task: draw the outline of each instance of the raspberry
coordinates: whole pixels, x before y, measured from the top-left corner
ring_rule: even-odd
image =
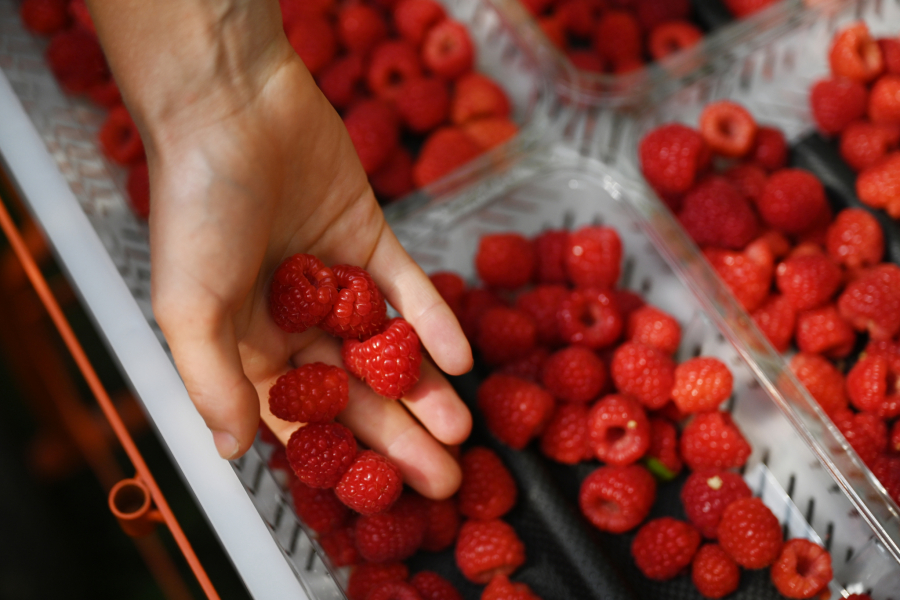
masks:
[[[558,329],[563,340],[571,344],[581,345],[593,349],[605,348],[613,344],[620,338],[623,328],[623,320],[616,303],[614,294],[605,290],[594,288],[573,290],[561,303],[557,312]]]
[[[681,224],[698,245],[735,249],[742,249],[755,238],[759,229],[759,222],[749,203],[735,187],[722,177],[711,177],[698,184],[685,196],[678,218]]]
[[[456,315],[461,314],[463,300],[466,290],[466,283],[459,274],[449,271],[433,272],[428,276],[438,292],[454,313]]]
[[[438,552],[451,546],[455,540],[460,526],[460,515],[454,500],[450,499],[439,500],[423,499],[425,504],[427,524],[420,549],[431,552]]]
[[[843,77],[863,83],[871,81],[880,75],[884,68],[883,59],[878,44],[871,36],[865,23],[859,23],[845,29],[836,35],[829,53],[829,59],[832,73],[836,76]]]
[[[522,0],[522,5],[535,17],[539,17],[553,2],[553,0]]]
[[[767,296],[770,288],[773,268],[773,258],[767,244],[763,241],[764,246],[753,248],[753,243],[743,252],[737,252],[713,248],[707,248],[703,250],[703,254],[723,281],[746,311],[751,313],[759,307]],[[749,252],[752,247],[754,252]]]
[[[682,413],[704,412],[714,410],[731,395],[733,386],[733,377],[729,368],[718,359],[710,357],[695,357],[677,366],[674,375],[675,381],[671,396]]]
[[[668,419],[656,417],[650,419],[651,433],[651,442],[643,461],[647,467],[655,476],[663,481],[674,479],[683,468],[683,462],[678,452],[678,435],[676,427]]]
[[[85,0],[71,0],[68,9],[70,15],[76,26],[80,27],[90,33],[96,35],[96,28],[90,15]]]
[[[824,589],[832,579],[831,555],[819,545],[804,539],[792,539],[784,544],[777,559],[771,568],[771,578],[774,585],[782,595],[791,598],[811,598]]]
[[[838,300],[838,308],[841,315],[858,331],[868,331],[873,340],[883,340],[892,338],[900,329],[900,267],[890,264],[883,264],[872,268],[847,285]]]
[[[335,492],[338,498],[350,508],[364,515],[380,513],[389,509],[401,495],[403,484],[400,470],[387,458],[369,449],[359,453],[336,487]]]
[[[460,323],[467,338],[471,341],[477,338],[481,318],[485,312],[491,308],[506,305],[506,303],[491,291],[479,288],[474,288],[466,291],[462,298],[462,303],[461,312],[459,318]]]
[[[413,176],[413,160],[411,154],[403,146],[398,146],[378,171],[371,175],[369,179],[374,191],[385,202],[400,198],[414,189]]]
[[[273,415],[283,420],[307,423],[329,421],[333,419],[346,407],[348,400],[348,378],[345,370],[318,362],[304,365],[281,376],[269,391],[269,407]]]
[[[561,50],[567,48],[566,29],[566,25],[562,18],[558,15],[551,15],[538,18],[538,25],[550,43]],[[524,0],[527,2],[531,0]]]
[[[532,592],[531,588],[527,584],[510,581],[505,574],[496,574],[490,581],[483,591],[480,600],[541,600],[541,598]]]
[[[616,387],[620,392],[633,396],[649,409],[660,409],[671,396],[675,375],[675,365],[671,358],[656,348],[635,342],[625,342],[615,352],[611,366],[611,374]]]
[[[654,347],[667,354],[671,355],[677,350],[681,340],[681,329],[676,319],[670,315],[652,306],[644,306],[631,312],[627,319],[626,338],[631,341]]]
[[[331,62],[337,51],[337,40],[334,30],[328,20],[321,16],[308,15],[292,23],[287,33],[288,41],[310,72],[315,76]]]
[[[346,527],[321,536],[317,539],[334,567],[352,566],[360,562],[361,558],[355,544],[355,539],[352,527]]]
[[[109,70],[103,52],[95,35],[76,29],[71,29],[54,34],[46,50],[46,58],[51,70],[64,91],[71,94],[81,93],[109,79]]]
[[[345,339],[355,338],[364,339],[376,334],[384,325],[386,314],[386,306],[383,296],[367,271],[359,267],[348,265],[337,265],[332,268],[337,284],[337,297],[330,311],[319,325],[321,329],[335,336]]]
[[[758,498],[742,498],[732,502],[724,509],[717,530],[719,545],[741,566],[748,569],[761,569],[770,565],[777,559],[782,547],[782,531],[778,520],[767,506]]]
[[[884,237],[880,224],[871,214],[862,209],[850,208],[838,213],[833,223],[829,226],[827,234],[827,250],[832,259],[843,266],[853,269],[875,265],[881,261],[884,253]]]
[[[640,143],[639,152],[642,173],[652,187],[659,193],[664,195],[685,193],[691,189],[698,177],[708,166],[712,154],[699,132],[680,124],[668,124],[655,129],[645,136]]]
[[[337,35],[343,46],[351,53],[365,55],[388,35],[387,24],[379,11],[366,4],[346,4],[340,8],[337,17]]]
[[[759,11],[774,3],[777,0],[723,0],[725,5],[728,9],[735,17],[740,18],[746,17]]]
[[[641,57],[632,57],[630,58],[624,58],[614,64],[613,70],[613,74],[618,75],[622,75],[630,73],[642,68],[645,64]]]
[[[418,187],[424,187],[450,173],[478,156],[482,153],[482,147],[464,132],[458,129],[445,127],[437,129],[426,139],[413,169],[413,180]]]
[[[439,79],[430,77],[419,77],[406,80],[399,88],[395,102],[401,119],[408,129],[416,133],[426,133],[440,125],[446,120],[450,105],[450,95],[445,82]]]
[[[695,556],[692,565],[692,582],[703,597],[717,599],[728,595],[737,590],[740,578],[740,570],[736,562],[717,544],[709,544],[701,547]]]
[[[593,32],[599,19],[608,8],[604,0],[563,0],[558,2],[554,12],[563,23],[566,30],[569,34],[579,38],[589,38]]]
[[[560,285],[538,285],[533,289],[518,296],[515,305],[517,309],[530,316],[535,324],[538,343],[552,347],[560,345],[561,339],[557,317],[557,313],[564,300],[570,295],[566,288]]]
[[[727,181],[748,200],[754,203],[759,199],[765,186],[768,176],[765,170],[756,164],[745,163],[733,166],[727,170],[722,174]]]
[[[752,116],[745,108],[734,102],[723,100],[707,104],[704,108],[700,116],[699,126],[700,132],[710,149],[719,154],[728,157],[741,157],[749,153],[753,146],[758,127]]]
[[[535,345],[536,337],[536,329],[534,321],[525,313],[514,308],[496,307],[487,310],[481,318],[475,344],[486,363],[493,365],[500,365],[523,357],[529,354]]]
[[[150,207],[150,193],[149,170],[146,162],[142,162],[132,167],[129,171],[126,188],[128,194],[127,199],[134,213],[141,219],[146,221],[149,217]]]
[[[794,247],[790,240],[782,233],[772,229],[764,232],[755,242],[764,241],[774,259],[782,259],[790,253],[798,253],[793,251]]]
[[[332,489],[320,489],[310,487],[295,478],[291,485],[291,493],[295,510],[299,518],[310,528],[320,534],[326,534],[346,526],[350,518],[350,511],[337,497]]]
[[[520,450],[532,439],[537,436],[552,414],[554,407],[554,402],[552,396],[535,384],[508,375],[494,374],[483,382],[477,391],[477,403],[484,416],[488,429],[501,441],[515,449]]]
[[[855,121],[864,117],[867,111],[868,99],[868,91],[863,84],[849,79],[839,78],[823,79],[815,83],[810,92],[810,101],[813,117],[820,130],[824,133],[830,135],[838,134]]]
[[[893,369],[886,358],[882,356],[866,356],[857,362],[847,374],[846,385],[851,404],[859,410],[870,413],[883,418],[889,419],[900,415],[900,391],[898,391],[898,384],[900,373]]]
[[[455,552],[456,564],[466,579],[477,584],[484,584],[497,574],[509,575],[525,562],[525,550],[524,545],[510,525],[498,519],[483,521],[471,520],[463,524],[458,537]]]
[[[341,354],[345,367],[356,377],[363,380],[377,393],[388,398],[399,399],[412,389],[419,378],[422,356],[418,337],[410,324],[401,318],[394,318],[385,323],[381,332],[363,341],[352,339],[345,340],[341,350]]]
[[[890,496],[895,502],[900,500],[900,457],[887,455],[884,454],[877,457],[871,464],[871,468],[873,473],[880,481]]]
[[[798,348],[803,352],[822,354],[835,358],[841,358],[847,356],[852,350],[856,341],[856,335],[849,323],[841,317],[835,305],[831,304],[826,306],[801,312],[797,316],[797,326],[795,336]]]
[[[417,589],[410,584],[405,582],[394,581],[382,583],[372,589],[367,597],[367,600],[423,600]]]
[[[549,352],[546,348],[538,346],[533,349],[523,357],[504,363],[497,372],[513,376],[532,382],[539,383],[544,364],[549,356]]]
[[[532,240],[535,254],[535,278],[538,284],[566,284],[568,280],[565,264],[565,258],[569,233],[565,230],[546,230]]]
[[[364,72],[363,60],[359,55],[351,54],[334,61],[322,69],[317,78],[318,86],[331,104],[338,109],[344,109],[351,105],[358,95],[357,87],[363,76]]]
[[[354,528],[356,543],[361,556],[368,562],[391,562],[402,561],[416,552],[422,542],[427,524],[425,506],[421,498],[411,493],[407,493],[400,496],[390,509],[376,514],[364,514],[357,519]]]
[[[619,289],[614,291],[615,302],[623,318],[627,320],[631,314],[646,305],[644,299],[638,294],[632,291]]]
[[[876,124],[900,124],[900,75],[886,75],[879,78],[871,89],[869,97],[868,112],[869,119]]]
[[[40,35],[51,35],[65,28],[69,21],[66,0],[24,0],[19,9],[20,16],[24,25],[28,30]]]
[[[597,458],[606,463],[614,465],[628,465],[640,459],[649,449],[651,434],[649,422],[642,406],[627,396],[615,394],[605,397],[593,405],[589,413],[587,423],[589,442]]]
[[[337,283],[334,273],[317,258],[308,254],[296,254],[286,259],[280,264],[273,277],[270,294],[269,305],[275,323],[283,330],[289,333],[299,333],[319,323],[330,311],[337,298]]]
[[[844,389],[844,378],[834,365],[819,355],[801,352],[793,357],[790,362],[790,369],[827,414],[831,414],[847,408],[848,401]]]
[[[752,163],[770,172],[784,168],[787,164],[788,150],[785,136],[779,129],[760,125],[757,130],[755,143],[747,158]]]
[[[462,131],[480,146],[484,150],[490,150],[503,144],[517,135],[519,130],[517,125],[512,121],[507,118],[492,118],[473,119],[462,126]]]
[[[883,127],[864,121],[856,121],[851,123],[841,132],[840,145],[840,153],[845,162],[857,172],[861,171],[876,163],[888,153],[890,145],[888,132]]]
[[[609,227],[585,226],[569,234],[565,259],[567,272],[570,280],[576,287],[613,287],[618,281],[621,272],[622,248],[621,241],[615,229]]]
[[[286,447],[287,457],[297,477],[308,486],[319,488],[330,488],[335,487],[354,461],[357,451],[355,438],[349,429],[336,423],[312,423],[292,433]]]
[[[574,67],[580,70],[595,73],[604,73],[606,70],[606,64],[602,57],[591,50],[570,50],[565,54]]]
[[[474,62],[474,48],[466,27],[460,23],[447,19],[432,27],[428,32],[423,43],[421,54],[423,63],[431,72],[440,77],[449,80],[456,79],[472,70]]]
[[[888,439],[886,423],[879,417],[868,413],[854,414],[848,410],[836,412],[830,415],[833,421],[848,442],[867,466],[873,464],[879,455],[885,451]]]
[[[778,294],[773,294],[758,308],[751,315],[756,324],[778,353],[787,351],[794,333],[796,322],[796,311],[791,303],[785,296]]]
[[[828,302],[841,286],[843,277],[840,267],[825,254],[818,253],[805,255],[788,257],[777,266],[775,280],[776,286],[797,310],[804,310],[818,307]]]
[[[320,17],[330,13],[332,9],[333,0],[309,0],[302,2],[295,0],[279,0],[279,3],[285,31],[289,31],[297,21],[307,18],[311,16]]]
[[[354,567],[350,575],[346,591],[349,600],[367,600],[369,593],[382,583],[394,581],[401,582],[408,580],[409,574],[407,566],[402,563],[364,563]]]
[[[877,42],[881,51],[885,67],[885,72],[891,74],[900,74],[900,39],[892,38],[880,38]]]
[[[676,576],[689,565],[700,544],[701,538],[698,532],[690,524],[667,517],[662,517],[648,522],[639,529],[632,543],[631,552],[638,567],[645,576],[654,580],[667,580]]]
[[[642,56],[642,37],[639,24],[633,14],[625,11],[611,10],[601,17],[593,33],[593,47],[603,59],[615,65],[617,65]]]
[[[474,447],[464,454],[461,461],[462,481],[458,492],[459,510],[464,516],[474,519],[487,520],[501,517],[515,505],[517,497],[517,489],[515,481],[500,459],[493,451],[483,447]]]
[[[865,204],[874,208],[882,208],[894,219],[900,218],[900,152],[893,152],[861,172],[856,183],[856,190],[860,200]]]
[[[436,573],[431,571],[420,571],[410,579],[410,583],[418,592],[422,600],[464,600],[459,591],[447,580]]]
[[[680,444],[681,456],[691,470],[736,468],[742,466],[750,455],[751,447],[733,421],[728,413],[719,411],[696,415],[683,430]]]
[[[421,63],[414,47],[406,41],[400,40],[388,40],[376,46],[372,52],[366,77],[369,88],[377,97],[388,100],[394,100],[398,99],[405,83],[422,76]]]
[[[605,385],[607,378],[606,369],[602,361],[592,352],[584,347],[573,346],[558,351],[549,357],[543,366],[542,383],[546,390],[559,400],[565,402],[586,403],[596,398]]]
[[[350,108],[344,118],[344,123],[364,170],[368,176],[377,172],[393,154],[398,145],[399,133],[396,114],[393,106],[381,100],[374,99],[363,101]]]
[[[880,341],[869,341],[864,350],[865,356],[882,356],[888,361],[890,370],[900,370],[900,344],[894,341],[888,340],[882,340]]]
[[[556,408],[545,429],[541,436],[540,447],[543,454],[554,461],[566,464],[574,464],[593,458],[594,454],[589,442],[588,433],[588,407],[581,404],[560,404]]]
[[[459,125],[478,119],[493,117],[507,118],[510,113],[510,104],[505,92],[498,84],[491,79],[479,73],[471,73],[459,78],[456,83],[450,113],[452,122]]]
[[[691,473],[683,485],[680,494],[686,517],[700,532],[705,538],[716,539],[719,522],[726,507],[736,500],[751,497],[752,493],[749,487],[740,475],[729,471],[707,469]]]
[[[488,286],[504,289],[514,290],[525,285],[531,281],[534,269],[535,259],[535,253],[531,241],[516,233],[487,234],[481,237],[475,259],[475,266],[479,276]]]
[[[393,17],[395,26],[400,36],[418,48],[423,42],[428,31],[446,18],[445,10],[441,4],[433,0],[400,0],[394,9]]]
[[[636,527],[647,517],[656,497],[656,483],[652,475],[644,468],[638,465],[604,466],[595,470],[584,479],[581,485],[579,495],[579,505],[583,514],[594,526],[603,531],[615,533],[623,533]]]
[[[106,80],[90,87],[86,92],[89,98],[97,104],[106,108],[114,108],[122,103],[121,93],[114,79],[111,77]]]
[[[692,23],[682,20],[674,20],[658,24],[649,34],[648,46],[649,52],[654,61],[658,61],[668,56],[696,45],[703,37],[702,31]]]
[[[798,169],[783,169],[771,175],[757,204],[758,209],[763,219],[769,226],[788,234],[799,234],[808,231],[815,224],[815,220],[823,211],[828,210],[823,185],[811,173]]]
[[[267,465],[278,482],[283,487],[288,487],[297,479],[288,459],[286,449],[281,443],[276,441],[277,444],[269,458]]]

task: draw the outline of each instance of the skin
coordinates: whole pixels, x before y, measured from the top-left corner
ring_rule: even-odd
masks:
[[[366,267],[390,303],[411,323],[439,369],[459,375],[472,368],[471,350],[454,316],[421,269],[410,259],[386,224],[345,128],[284,36],[278,4],[275,0],[89,0],[88,4],[119,87],[145,142],[151,181],[150,234],[153,308],[193,403],[212,432],[217,449],[224,458],[237,458],[251,446],[260,416],[284,443],[299,425],[275,419],[267,409],[268,390],[278,377],[297,365],[318,361],[341,366],[339,341],[316,329],[287,335],[276,326],[267,311],[268,280],[282,260],[296,253],[313,253],[326,264],[351,264]],[[352,429],[362,443],[391,458],[401,469],[407,483],[427,497],[445,498],[457,490],[460,468],[443,445],[457,445],[468,436],[472,417],[436,367],[424,360],[421,379],[409,396],[398,403],[378,396],[359,381],[351,380],[349,406],[337,419]]]

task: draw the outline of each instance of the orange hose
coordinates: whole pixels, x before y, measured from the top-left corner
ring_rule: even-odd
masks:
[[[211,600],[219,600],[219,596],[169,506],[110,398],[98,377],[51,291],[39,268],[32,257],[24,240],[15,225],[4,203],[0,200],[0,225],[31,283],[61,336],[123,448],[134,466],[138,475],[147,486],[160,513],[207,597]]]

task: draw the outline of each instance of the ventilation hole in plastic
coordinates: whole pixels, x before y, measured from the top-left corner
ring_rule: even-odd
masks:
[[[594,226],[603,226],[605,222],[604,216],[599,214],[595,214],[590,223]]]
[[[723,334],[719,333],[717,333],[716,338],[719,343],[724,344],[726,340]]]
[[[644,295],[648,294],[652,288],[652,280],[649,278],[645,278],[641,283],[641,293]]]
[[[290,538],[290,540],[286,548],[286,552],[290,555],[294,555],[297,551],[297,547],[300,537],[302,533],[302,529],[299,523],[295,523]]]
[[[571,230],[574,226],[575,219],[574,214],[570,211],[566,211],[563,216],[563,220],[561,225],[561,229],[566,230]]]
[[[249,492],[255,495],[260,486],[262,480],[263,474],[266,469],[263,463],[259,463],[258,467],[253,476],[251,483],[248,487]]]
[[[805,519],[807,523],[811,524],[813,519],[815,507],[815,497],[810,497],[805,515]]]
[[[283,517],[285,513],[285,508],[283,502],[277,502],[275,509],[274,517],[272,520],[272,529],[277,530]]]
[[[762,455],[761,460],[762,464],[768,467],[769,458],[770,456],[770,450],[767,448],[765,448]]]
[[[694,358],[699,357],[702,351],[702,347],[700,344],[696,344],[691,350],[691,357]]]
[[[635,264],[635,258],[632,256],[627,256],[624,261],[621,278],[621,286],[623,289],[627,289],[631,287],[631,281],[634,274]]]
[[[829,488],[829,492],[833,494],[840,493],[840,489],[838,485],[836,484],[832,484]]]
[[[789,480],[787,488],[785,490],[789,498],[793,499],[794,490],[796,482],[796,478],[794,474],[791,474]]]
[[[725,411],[730,413],[733,412],[736,399],[735,395],[733,395],[729,397],[725,406]]]
[[[791,538],[792,536],[790,532],[790,530],[788,522],[786,521],[782,526],[782,537],[786,540]]]
[[[318,555],[314,546],[311,546],[306,561],[304,568],[305,571],[309,572],[313,571],[313,567],[316,559]]]

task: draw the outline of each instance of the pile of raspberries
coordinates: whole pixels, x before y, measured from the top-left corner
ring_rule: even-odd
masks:
[[[562,50],[576,68],[593,73],[626,74],[642,68],[650,61],[657,61],[696,44],[703,38],[703,32],[690,18],[692,10],[690,0],[520,0],[537,20],[538,24],[552,44]],[[772,4],[777,0],[724,0],[724,4],[735,17],[744,17]]]

